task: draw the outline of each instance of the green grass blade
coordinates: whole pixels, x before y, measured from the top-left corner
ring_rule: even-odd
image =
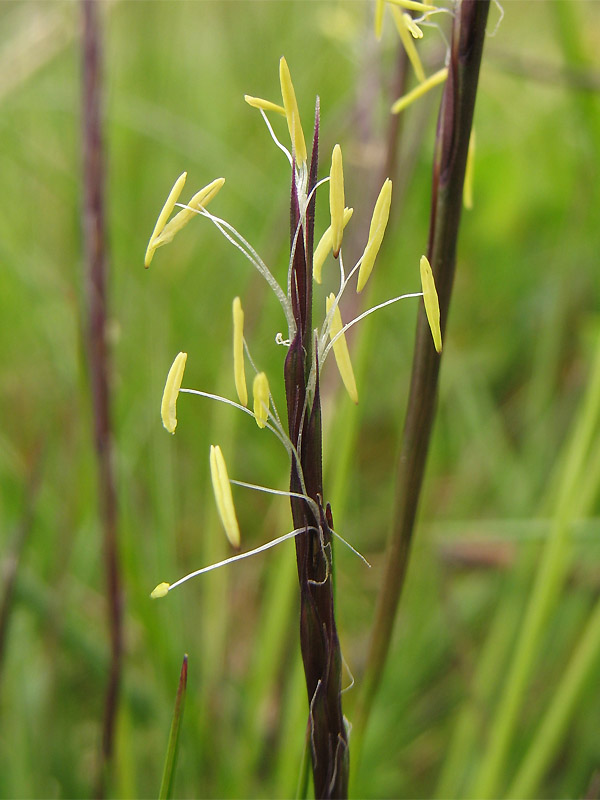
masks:
[[[174,777],[176,766],[178,749],[179,735],[185,702],[187,682],[187,665],[188,657],[185,653],[183,660],[176,697],[174,710],[168,744],[159,796],[159,800],[166,800],[171,797]]]

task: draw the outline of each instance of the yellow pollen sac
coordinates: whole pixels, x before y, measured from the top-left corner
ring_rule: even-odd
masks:
[[[178,394],[180,389],[187,359],[187,353],[180,352],[176,357],[169,371],[164,389],[161,406],[161,416],[163,424],[167,431],[173,434],[177,425],[176,406]]]
[[[252,107],[266,111],[271,111],[285,116],[286,112],[284,107],[264,99],[248,95],[244,95],[245,102]]]
[[[283,102],[289,131],[294,150],[297,163],[305,163],[307,160],[307,151],[294,89],[291,78],[290,72],[285,58],[282,56],[280,60],[280,82]]]
[[[376,39],[380,40],[381,38],[385,5],[384,0],[376,0],[375,15],[374,26]]]
[[[244,345],[243,336],[244,314],[241,304],[240,298],[236,297],[233,302],[233,347],[234,375],[236,391],[240,402],[243,406],[247,406],[248,400],[248,395],[246,383],[244,364]]]
[[[440,322],[440,313],[439,302],[432,271],[430,264],[426,256],[422,256],[420,260],[420,271],[425,311],[433,338],[435,349],[439,354],[442,350],[442,342]]]
[[[155,241],[155,249],[172,241],[174,237],[193,217],[197,216],[196,212],[207,205],[217,194],[225,182],[225,178],[217,178],[194,195],[187,204],[190,208],[185,208],[178,212],[168,223],[161,234]]]
[[[472,129],[469,142],[465,172],[463,192],[463,202],[464,206],[467,210],[471,210],[473,207],[473,179],[474,171],[475,149],[476,145],[475,138],[475,130]]]
[[[183,172],[179,177],[172,188],[164,205],[160,213],[149,241],[146,252],[144,264],[147,269],[152,260],[156,246],[155,241],[163,230],[168,219],[172,212],[184,186],[187,176],[187,172]]]
[[[448,68],[444,67],[421,83],[411,91],[397,100],[391,107],[391,113],[396,114],[401,112],[408,106],[431,90],[445,81],[448,75]]]
[[[227,537],[233,547],[240,548],[240,532],[232,497],[231,488],[225,462],[220,447],[211,445],[210,452],[210,465],[212,485],[219,515]]]
[[[333,241],[332,227],[330,225],[321,238],[314,252],[313,261],[313,276],[315,281],[320,284],[322,280],[322,268],[327,256],[332,251]],[[353,208],[345,208],[343,214],[343,227],[345,228],[353,213]]]
[[[343,333],[332,345],[339,372],[345,387],[350,397],[355,404],[359,403],[356,383],[345,336]],[[331,309],[335,305],[329,331],[331,341],[342,331],[343,327],[341,315],[339,308],[336,304],[336,296],[332,293],[326,298],[326,311],[328,315]]]
[[[391,10],[393,14],[396,26],[404,48],[416,74],[418,80],[421,84],[426,80],[426,76],[421,61],[414,43],[411,27],[409,26],[408,19],[414,25],[409,14],[403,14],[397,7],[392,6]]]
[[[391,179],[386,179],[383,184],[374,208],[367,244],[364,251],[359,271],[357,287],[357,292],[361,292],[370,276],[378,253],[380,248],[388,221],[391,202],[392,184]]]
[[[333,256],[337,259],[342,242],[344,223],[343,224],[344,210],[344,186],[342,153],[339,144],[336,144],[333,149],[330,173],[330,208]]]
[[[386,0],[393,6],[395,5],[407,10],[411,10],[425,13],[438,10],[436,6],[420,2],[417,0]]]
[[[154,590],[151,592],[150,597],[153,599],[158,599],[164,597],[168,594],[170,588],[170,584],[166,582],[162,582],[156,586]]]
[[[415,39],[422,39],[424,34],[422,30],[418,26],[410,15],[411,14],[404,13],[403,18],[407,28],[411,34]]]
[[[269,401],[270,394],[268,380],[264,372],[260,372],[255,376],[253,384],[254,412],[257,425],[261,429],[265,428],[268,417]]]

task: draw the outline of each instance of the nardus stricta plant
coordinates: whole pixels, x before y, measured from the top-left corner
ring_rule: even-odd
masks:
[[[257,367],[244,336],[244,311],[239,297],[233,299],[233,380],[239,402],[203,391],[181,388],[187,354],[179,352],[169,372],[161,406],[163,425],[173,434],[177,425],[176,404],[181,391],[224,402],[254,418],[259,429],[268,429],[282,443],[290,457],[289,492],[280,492],[229,478],[223,454],[218,446],[210,446],[211,477],[221,523],[233,548],[240,549],[240,533],[232,496],[232,484],[290,496],[294,530],[260,547],[190,573],[174,583],[160,583],[151,594],[159,598],[192,577],[265,550],[286,539],[295,538],[300,595],[300,639],[308,696],[308,740],[311,756],[316,797],[344,797],[347,793],[349,761],[348,726],[341,709],[342,659],[334,614],[332,538],[340,536],[334,530],[332,511],[325,499],[322,475],[322,439],[320,385],[320,373],[332,349],[344,385],[354,403],[358,402],[358,393],[345,336],[347,329],[375,310],[407,297],[423,296],[437,349],[441,348],[437,295],[426,257],[421,258],[422,291],[395,297],[375,306],[344,325],[339,304],[357,272],[357,291],[361,291],[372,272],[388,222],[392,189],[391,181],[385,180],[375,205],[368,238],[361,258],[346,275],[343,258],[343,232],[353,213],[345,204],[342,149],[337,143],[333,149],[329,176],[318,180],[319,130],[319,103],[317,99],[312,146],[308,153],[289,67],[283,57],[280,62],[282,105],[246,95],[246,102],[259,110],[275,143],[286,154],[291,168],[290,251],[285,290],[251,245],[235,228],[206,209],[224,183],[223,179],[214,180],[184,204],[177,203],[186,179],[185,173],[177,180],[161,212],[147,248],[145,263],[148,267],[157,248],[165,244],[195,216],[207,217],[264,277],[280,303],[287,325],[287,339],[279,332],[274,340],[287,349],[283,366],[287,411],[287,427],[283,424],[269,387],[268,376]],[[313,328],[313,279],[320,283],[324,263],[332,256],[338,260],[340,278],[338,292],[329,294],[321,324]],[[328,182],[331,224],[315,247],[314,241],[316,190]],[[279,142],[266,114],[282,115],[287,122],[291,144],[290,150]],[[246,364],[254,371],[252,409],[248,408]],[[168,220],[177,205],[181,210]]]

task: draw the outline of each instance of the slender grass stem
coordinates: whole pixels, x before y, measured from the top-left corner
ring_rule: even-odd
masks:
[[[383,581],[379,595],[361,696],[358,703],[354,723],[354,757],[359,759],[364,733],[389,650],[398,605],[404,583],[431,431],[433,425],[439,374],[440,358],[435,351],[422,303],[419,310],[408,406],[399,463],[395,510]],[[463,0],[453,23],[449,73],[444,89],[439,118],[433,176],[432,204],[428,255],[434,274],[439,298],[443,331],[447,320],[455,267],[456,248],[462,205],[464,175],[489,5],[488,0]]]

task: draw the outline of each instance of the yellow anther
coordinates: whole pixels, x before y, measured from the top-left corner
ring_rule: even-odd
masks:
[[[233,349],[234,375],[236,391],[241,404],[246,406],[248,402],[248,397],[245,374],[244,363],[244,343],[243,336],[244,314],[241,304],[240,298],[236,297],[233,302]]]
[[[383,20],[384,12],[385,8],[385,4],[384,0],[376,0],[375,15],[374,25],[375,31],[375,35],[378,40],[381,39]]]
[[[248,95],[244,95],[244,101],[252,107],[266,111],[271,111],[285,116],[286,112],[284,107],[264,99]]]
[[[410,15],[411,14],[404,13],[403,18],[407,28],[411,34],[415,39],[422,39],[424,34],[420,27],[416,23]]]
[[[154,244],[156,248],[171,242],[175,235],[195,216],[197,211],[207,206],[210,201],[215,197],[225,182],[225,178],[217,178],[194,195],[187,204],[190,208],[185,208],[178,212],[168,223],[161,234],[157,238]]]
[[[322,268],[327,255],[331,252],[333,244],[333,238],[332,229],[330,225],[321,238],[314,252],[313,261],[313,276],[315,281],[320,284],[322,279]],[[343,227],[345,228],[353,213],[353,208],[345,208],[343,214]]]
[[[476,145],[475,136],[475,130],[472,129],[469,142],[465,172],[463,192],[463,203],[465,208],[469,210],[473,208],[473,179],[474,171],[475,149]]]
[[[291,78],[290,72],[285,58],[281,56],[280,63],[280,82],[283,102],[289,131],[294,150],[297,163],[305,163],[307,160],[307,151],[294,89]]]
[[[398,6],[404,9],[425,13],[438,10],[436,6],[420,2],[417,0],[386,0],[393,6]]]
[[[170,584],[166,582],[161,582],[163,583],[158,584],[155,588],[151,593],[150,597],[153,599],[158,599],[166,596],[169,592]]]
[[[172,212],[184,186],[187,176],[187,172],[183,172],[179,177],[171,190],[158,218],[148,244],[144,263],[146,268],[150,266],[156,247],[155,241],[163,230],[168,219]]]
[[[180,352],[176,357],[169,371],[164,389],[161,406],[161,416],[163,424],[167,431],[173,434],[177,425],[176,406],[178,394],[180,389],[187,359],[187,353]]]
[[[261,429],[265,428],[268,417],[269,401],[270,396],[268,380],[264,372],[260,372],[255,376],[253,384],[254,412],[257,425]]]
[[[356,384],[346,340],[345,335],[341,334],[332,345],[339,372],[345,387],[350,397],[355,404],[358,403],[358,397]],[[331,341],[343,330],[343,324],[339,308],[337,304],[335,295],[332,293],[326,298],[326,311],[329,315],[331,308],[335,306],[331,320],[329,331]]]
[[[235,510],[225,461],[220,446],[210,446],[210,465],[212,485],[219,515],[229,542],[237,549],[240,545],[240,532]]]
[[[329,193],[333,254],[336,259],[342,244],[343,230],[344,202],[345,204],[342,153],[339,144],[336,144],[333,149],[330,173],[330,195]]]
[[[441,84],[447,79],[448,73],[448,68],[444,67],[432,75],[412,90],[397,100],[391,107],[391,112],[395,114],[399,113],[413,102],[421,97],[435,87]]]
[[[412,33],[407,21],[407,19],[412,22],[411,17],[407,14],[403,14],[398,7],[392,6],[392,11],[397,29],[401,39],[403,46],[412,65],[419,82],[422,83],[426,80],[426,76],[421,61],[414,43]]]
[[[362,291],[371,273],[382,242],[389,217],[392,189],[392,183],[390,179],[386,179],[381,189],[373,211],[368,240],[362,258],[358,279],[357,288],[357,292]]]
[[[442,342],[440,322],[440,313],[439,302],[432,271],[430,264],[426,256],[422,256],[420,260],[420,271],[425,311],[433,338],[435,348],[438,353],[442,352]]]

